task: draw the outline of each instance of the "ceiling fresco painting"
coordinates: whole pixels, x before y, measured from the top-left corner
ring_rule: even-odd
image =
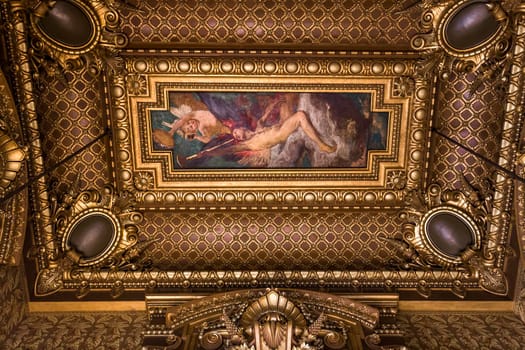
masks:
[[[150,111],[154,150],[171,150],[175,159],[174,168],[216,168],[273,167],[291,168],[300,167],[362,167],[366,165],[365,159],[368,150],[386,150],[388,112],[370,111],[370,94],[269,93],[230,93],[222,92],[178,93],[167,93],[170,103],[169,110]],[[316,105],[324,107],[315,109]]]
[[[525,36],[525,7],[520,1],[284,1],[113,1],[105,0],[8,1],[0,1],[2,21],[0,104],[0,262],[15,265],[24,263],[32,303],[145,300],[149,324],[144,334],[144,348],[194,349],[403,349],[401,330],[395,325],[399,303],[420,301],[513,302],[523,311],[520,264],[523,247],[523,99]]]

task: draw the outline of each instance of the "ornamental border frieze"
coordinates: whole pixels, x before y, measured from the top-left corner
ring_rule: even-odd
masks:
[[[59,266],[55,268],[48,268],[41,270],[35,289],[37,295],[44,296],[63,291],[74,291],[78,299],[84,298],[91,292],[108,292],[114,298],[119,298],[127,291],[139,289],[152,292],[160,288],[184,291],[197,291],[222,290],[259,287],[288,288],[299,288],[327,290],[349,290],[355,292],[368,292],[379,288],[393,292],[397,290],[413,290],[422,296],[429,297],[432,290],[448,290],[460,298],[464,298],[468,290],[478,289],[478,279],[463,271],[432,270],[422,271],[393,271],[386,270],[378,271],[286,271],[282,270],[276,271],[162,271],[154,269],[145,271],[119,270],[109,271],[86,269],[64,269]]]
[[[361,209],[399,209],[403,207],[403,193],[393,188],[389,190],[380,191],[360,190],[331,190],[321,191],[317,190],[289,191],[254,191],[250,190],[244,191],[193,191],[189,192],[183,191],[167,191],[162,193],[145,191],[136,192],[137,201],[142,204],[142,209],[154,208],[159,211],[174,210],[173,206],[177,206],[176,210],[186,211],[199,210],[266,210],[327,209],[338,210]]]
[[[126,50],[122,54],[128,74],[146,75],[151,74],[175,74],[236,75],[240,74],[249,76],[273,74],[278,75],[312,75],[346,77],[354,75],[375,76],[391,75],[402,76],[413,76],[417,67],[415,63],[418,54],[403,52],[360,52],[338,51],[285,51],[233,50],[229,51],[221,50],[151,50],[142,52],[138,51]]]
[[[112,157],[115,161],[114,175],[119,188],[135,193],[141,208],[188,210],[234,208],[291,208],[400,208],[407,190],[418,188],[426,177],[428,143],[433,100],[435,92],[434,80],[416,74],[417,61],[414,55],[398,52],[373,52],[359,53],[342,51],[338,52],[305,51],[185,50],[127,50],[122,53],[127,73],[105,77],[111,97],[107,112],[111,117],[115,136]],[[330,86],[330,91],[338,91],[350,79],[357,80],[375,79],[385,82],[385,90],[380,93],[390,101],[404,101],[404,128],[412,131],[406,138],[404,147],[396,157],[404,163],[377,163],[366,174],[356,171],[344,175],[340,171],[306,174],[300,178],[320,184],[315,186],[299,185],[292,172],[271,170],[261,176],[252,171],[240,174],[208,172],[201,174],[197,171],[181,173],[179,177],[159,164],[147,164],[135,159],[137,154],[132,136],[137,137],[131,127],[139,112],[130,105],[134,99],[142,100],[160,92],[153,90],[150,79],[167,80],[170,76],[186,86],[193,86],[192,90],[213,86],[217,88],[238,88],[243,84],[258,82],[261,89],[280,88],[300,88],[309,84],[303,79],[315,78],[320,86]],[[233,189],[215,189],[212,181],[240,181]],[[290,186],[295,181],[291,191],[272,190],[273,184]],[[166,187],[166,172],[170,172],[170,181],[177,184],[178,189]],[[248,183],[256,183],[262,180],[268,184],[266,189],[258,189]],[[179,185],[190,180],[201,182],[196,186]],[[359,180],[363,183],[349,187],[348,179]],[[396,134],[392,137],[396,141],[402,131],[397,125]],[[331,183],[322,183],[327,175]],[[363,190],[372,186],[374,190]]]
[[[520,157],[520,153],[516,146],[519,145],[520,131],[523,127],[524,117],[522,110],[525,99],[525,94],[524,89],[525,81],[523,69],[525,65],[525,7],[522,5],[515,9],[513,27],[515,32],[514,45],[512,49],[512,57],[509,61],[509,72],[506,103],[504,114],[505,123],[501,137],[501,141],[500,156],[498,160],[498,164],[505,169],[512,171],[518,171],[516,164],[516,160]],[[496,180],[494,186],[495,192],[492,216],[494,218],[493,223],[489,229],[490,236],[495,238],[490,244],[494,255],[497,255],[497,264],[502,267],[505,256],[496,250],[498,242],[505,241],[508,236],[509,228],[511,224],[511,217],[509,213],[512,203],[513,196],[512,195],[513,189],[512,182],[507,175],[501,172],[497,172]]]
[[[525,233],[524,229],[525,225],[525,171],[524,132],[522,126],[517,156],[516,173],[522,178],[514,182],[514,204],[515,226],[517,234],[518,245],[520,250],[519,254],[521,261],[520,267],[522,271],[518,272],[519,279],[517,277],[518,289],[515,298],[515,309],[523,322],[525,322],[525,289],[524,282],[523,263],[525,255]],[[511,113],[518,115],[522,115],[522,106],[525,99],[525,93],[524,89],[525,81],[523,71],[515,69],[511,74],[508,103],[507,109]],[[525,14],[522,10],[519,14],[516,19],[518,37],[516,41],[514,64],[518,64],[525,65]]]

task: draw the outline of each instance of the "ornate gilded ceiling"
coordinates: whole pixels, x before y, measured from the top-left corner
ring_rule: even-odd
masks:
[[[401,300],[512,300],[519,282],[523,190],[521,137],[523,94],[524,6],[517,1],[284,1],[144,1],[28,1],[2,1],[2,60],[5,68],[0,81],[0,146],[3,169],[0,185],[1,262],[15,264],[24,259],[33,301],[122,299],[143,300],[145,293],[177,293],[190,301],[192,295],[253,288],[293,288],[341,293],[399,293]]]

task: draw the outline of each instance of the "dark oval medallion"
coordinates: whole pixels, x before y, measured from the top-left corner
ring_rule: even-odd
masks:
[[[68,244],[78,252],[83,259],[93,259],[104,253],[111,245],[114,240],[116,233],[116,228],[112,220],[105,215],[97,213],[85,216],[87,217],[80,219],[71,229],[69,235]]]
[[[445,37],[449,45],[453,48],[459,50],[468,50],[474,48],[488,40],[497,33],[501,24],[497,21],[485,2],[473,2],[461,8],[454,13],[445,27]]]
[[[446,212],[444,213],[437,213],[429,218],[426,224],[426,233],[433,246],[441,252],[452,257],[459,257],[462,251],[463,251],[472,244],[475,236],[471,227],[463,220],[458,216],[452,213]]]
[[[64,0],[58,0],[54,6],[49,11],[44,18],[38,22],[38,26],[50,39],[73,49],[82,47],[88,45],[93,38],[95,29],[88,13],[83,8],[72,2]]]

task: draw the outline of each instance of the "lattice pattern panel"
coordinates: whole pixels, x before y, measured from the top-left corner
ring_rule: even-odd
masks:
[[[70,83],[66,85],[57,79],[49,81],[38,97],[38,113],[42,116],[41,127],[41,134],[43,138],[43,149],[46,159],[48,169],[102,134],[105,128],[105,119],[101,115],[104,109],[99,90],[102,88],[98,78],[93,78],[84,70],[80,72],[68,72],[65,77]],[[78,173],[82,174],[81,179],[83,186],[99,188],[108,183],[109,172],[106,158],[107,150],[104,142],[100,140],[73,159],[61,166],[52,175],[63,180],[65,176],[69,181],[73,181]]]
[[[393,237],[397,232],[401,232],[401,224],[396,215],[384,213],[285,213],[262,212],[260,213],[217,213],[213,214],[195,213],[146,213],[144,223],[140,230],[145,237],[158,240],[148,250],[148,256],[153,259],[155,265],[160,266],[164,269],[187,270],[219,270],[223,269],[246,270],[312,269],[316,270],[345,269],[373,269],[384,267],[393,256],[394,252],[381,241],[378,236]]]
[[[503,121],[504,98],[491,86],[483,84],[477,92],[470,97],[469,89],[472,83],[472,76],[451,74],[450,80],[441,82],[437,98],[436,119],[436,126],[443,134],[448,135],[461,144],[495,162],[498,160]],[[435,142],[433,150],[432,172],[434,181],[443,184],[450,188],[461,188],[461,178],[464,174],[468,180],[490,178],[495,169],[475,155],[439,136],[434,135]]]
[[[123,11],[123,30],[132,43],[161,43],[210,45],[235,43],[246,45],[298,44],[341,45],[353,47],[366,46],[380,49],[395,48],[408,48],[411,37],[416,34],[420,15],[418,9],[402,14],[392,14],[395,1],[390,0],[384,1],[363,0],[357,1],[344,0],[328,1],[324,0],[282,1],[260,1],[256,0],[240,1],[234,0],[201,2],[192,0],[175,1],[171,0],[148,0],[139,2],[140,11]]]

